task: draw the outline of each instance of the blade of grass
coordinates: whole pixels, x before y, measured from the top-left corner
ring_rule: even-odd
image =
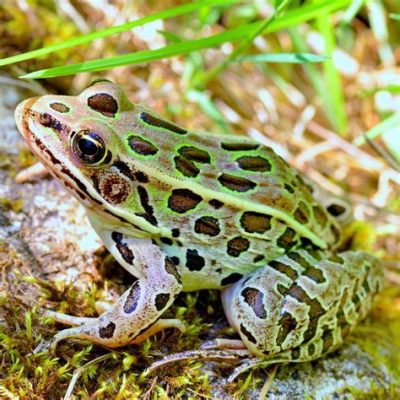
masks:
[[[400,20],[400,14],[396,14],[392,13],[388,15],[390,16],[389,17],[396,20]]]
[[[99,71],[118,66],[137,64],[190,53],[194,51],[217,46],[226,42],[232,42],[241,39],[250,31],[262,25],[265,21],[259,21],[253,23],[240,26],[215,35],[195,40],[189,40],[174,44],[155,50],[147,50],[109,58],[95,60],[37,71],[21,76],[21,78],[29,79],[46,78],[69,75],[82,72]],[[270,33],[296,25],[317,17],[322,12],[333,12],[348,5],[351,0],[337,0],[333,2],[329,0],[313,5],[309,4],[287,12],[284,16],[276,19],[268,26],[264,33]]]
[[[348,126],[343,89],[343,87],[340,75],[332,59],[323,63],[324,76],[328,93],[330,94],[331,99],[330,104],[332,117],[330,117],[332,126],[342,135],[346,133]],[[327,55],[332,56],[336,46],[335,41],[335,35],[331,15],[323,14],[317,18],[317,26],[321,35],[324,39],[325,51]]]
[[[260,54],[245,56],[238,57],[234,62],[253,62],[260,63],[258,62],[273,63],[319,63],[327,60],[331,57],[309,53],[278,53],[276,54]]]
[[[250,46],[255,38],[262,33],[279,17],[290,4],[291,0],[283,0],[277,7],[271,16],[260,24],[260,26],[257,26],[252,30],[232,53],[220,63],[214,67],[210,70],[198,76],[192,84],[194,86],[204,86],[221,72],[242,53]]]
[[[381,135],[385,132],[397,127],[400,125],[400,113],[396,113],[387,118],[366,132],[361,136],[355,139],[354,142],[355,145],[360,146],[366,143],[368,137],[368,140],[372,140],[377,137]]]
[[[39,49],[2,59],[0,59],[0,66],[2,66],[27,60],[43,56],[53,52],[72,47],[90,42],[94,40],[111,36],[131,29],[159,19],[167,19],[193,12],[203,7],[215,6],[236,3],[241,0],[203,0],[176,7],[167,9],[157,13],[120,25],[112,27],[99,31],[94,32],[75,38]]]

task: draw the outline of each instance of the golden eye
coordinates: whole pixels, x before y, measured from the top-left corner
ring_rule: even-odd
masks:
[[[88,130],[83,130],[76,133],[71,139],[71,146],[73,151],[80,160],[87,164],[95,165],[101,163],[105,158],[107,152],[105,144],[103,140],[99,135],[92,131]]]

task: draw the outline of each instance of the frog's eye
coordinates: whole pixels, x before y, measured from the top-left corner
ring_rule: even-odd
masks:
[[[100,164],[105,158],[107,152],[105,144],[103,140],[99,135],[92,131],[88,130],[81,130],[74,135],[71,139],[71,147],[73,151],[80,160],[87,164],[93,165]]]

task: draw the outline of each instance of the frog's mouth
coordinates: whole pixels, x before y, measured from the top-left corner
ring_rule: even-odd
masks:
[[[17,107],[15,113],[15,118],[17,126],[20,132],[31,150],[35,155],[45,166],[53,176],[55,176],[79,201],[83,201],[87,207],[103,205],[101,200],[92,195],[79,177],[72,173],[70,165],[67,159],[60,159],[55,154],[62,154],[62,137],[66,137],[69,133],[69,127],[68,127],[48,113],[43,113],[34,110],[34,105],[39,98],[30,98],[20,103]],[[49,128],[56,133],[57,139],[52,135],[40,133],[42,127]]]

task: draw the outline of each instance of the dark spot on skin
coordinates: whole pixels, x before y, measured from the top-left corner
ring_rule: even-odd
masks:
[[[263,261],[265,258],[265,256],[261,255],[256,255],[258,256],[254,257],[253,262],[256,263]]]
[[[327,211],[334,217],[338,217],[342,215],[342,214],[346,212],[346,208],[342,205],[333,203],[327,207]]]
[[[136,309],[138,305],[139,299],[140,299],[141,289],[138,282],[135,282],[131,287],[131,288],[128,295],[123,307],[125,314],[129,314],[133,313]]]
[[[196,233],[202,234],[213,237],[218,235],[220,233],[220,229],[218,220],[216,218],[208,216],[203,216],[195,221],[195,227],[194,229]]]
[[[126,200],[130,193],[131,187],[130,183],[126,178],[117,173],[110,170],[108,171],[97,171],[92,175],[93,185],[96,191],[109,203],[114,205],[122,203]]]
[[[128,246],[127,244],[119,243],[121,244],[117,244],[116,246],[121,256],[127,263],[132,265],[133,264],[134,256],[131,250]]]
[[[131,250],[126,243],[123,243],[123,236],[120,232],[113,231],[111,235],[111,237],[116,244],[116,246],[121,256],[127,263],[132,265],[133,264],[134,256]]]
[[[102,162],[102,166],[107,165],[111,162],[112,158],[112,153],[111,151],[107,149],[107,153],[103,161]]]
[[[149,178],[148,177],[144,172],[140,171],[135,171],[134,174],[135,177],[138,182],[143,183],[147,183],[149,182]]]
[[[87,99],[87,103],[90,108],[100,113],[105,116],[110,117],[114,117],[118,111],[118,104],[114,97],[107,93],[98,93],[91,96]]]
[[[197,250],[195,249],[188,249],[186,253],[186,267],[191,271],[200,271],[205,265],[205,259],[201,256],[199,255]]]
[[[224,206],[224,203],[216,199],[213,199],[209,201],[209,204],[216,209],[219,209]]]
[[[195,162],[204,163],[210,163],[210,157],[209,153],[193,146],[182,146],[178,151],[178,153],[187,159]]]
[[[290,279],[293,280],[297,279],[298,275],[297,271],[291,267],[291,266],[276,260],[272,260],[268,265],[275,270],[285,275]]]
[[[224,173],[218,177],[218,181],[222,184],[221,185],[231,190],[238,192],[246,192],[250,190],[255,188],[257,185],[256,183],[248,179],[233,175]]]
[[[305,269],[311,268],[311,264],[298,252],[291,252],[287,254],[288,257],[299,264],[302,267]]]
[[[318,300],[317,298],[311,298],[307,292],[296,282],[294,282],[289,289],[288,294],[290,296],[297,300],[298,302],[303,303],[309,306],[308,317],[309,315],[309,321],[307,329],[304,333],[303,337],[305,342],[310,340],[315,337],[318,327],[318,322],[320,317],[326,313],[326,311]]]
[[[171,257],[166,257],[165,260],[165,268],[166,272],[174,277],[179,284],[181,284],[182,283],[181,276],[177,268],[176,269],[176,265],[179,265],[179,258],[175,256]]]
[[[146,213],[139,214],[141,213],[137,213],[135,214],[144,218],[153,225],[156,226],[158,225],[157,219],[155,217],[153,213],[154,213],[153,207],[151,205],[150,206],[148,193],[144,187],[138,185],[137,190],[139,195],[140,201],[141,204],[145,212]]]
[[[229,275],[221,280],[221,285],[224,286],[226,285],[235,283],[240,280],[243,276],[242,274],[238,273],[233,273]]]
[[[197,177],[200,172],[200,171],[193,162],[189,160],[182,156],[175,156],[174,159],[175,167],[183,176],[192,178]]]
[[[299,247],[306,249],[306,248],[311,250],[312,247],[314,247],[313,243],[309,238],[305,237],[301,237],[300,240],[301,246]]]
[[[334,339],[333,334],[331,330],[328,331],[323,334],[322,338],[323,344],[321,353],[323,354],[333,350]]]
[[[178,228],[173,228],[171,231],[171,233],[172,237],[176,238],[180,236],[180,232]]]
[[[309,357],[313,357],[314,353],[315,355],[315,349],[316,351],[315,345],[312,343],[311,342],[308,346],[308,355]]]
[[[251,233],[263,233],[271,228],[271,216],[264,214],[249,211],[243,213],[240,219],[240,223],[242,227],[246,232]]]
[[[111,322],[109,322],[107,326],[99,328],[99,336],[104,339],[108,339],[112,338],[116,327],[115,323]]]
[[[301,274],[307,277],[312,280],[318,284],[321,284],[326,282],[326,280],[322,270],[315,267],[310,267],[305,271]]]
[[[115,167],[120,173],[124,175],[132,181],[134,181],[135,180],[131,170],[129,166],[124,162],[120,160],[116,160],[113,164],[112,167]]]
[[[247,339],[249,341],[254,344],[258,343],[257,342],[256,338],[247,330],[243,324],[240,324],[240,331]]]
[[[118,233],[120,232],[113,231],[111,235],[112,238],[115,243],[120,244],[122,241],[123,237],[122,233]]]
[[[288,294],[289,290],[288,288],[283,285],[279,283],[276,286],[277,291],[280,295],[284,297]]]
[[[327,216],[324,209],[321,206],[317,205],[319,206],[314,206],[312,212],[313,210],[314,217],[318,224],[322,227],[324,227],[326,224],[328,220]]]
[[[179,265],[180,263],[179,257],[175,256],[174,256],[170,257],[170,258],[174,265]]]
[[[267,319],[267,313],[264,306],[263,300],[264,296],[262,292],[256,288],[248,287],[241,290],[241,295],[246,303],[250,306],[256,316],[261,319]]]
[[[187,189],[174,189],[171,195],[168,199],[168,207],[173,211],[180,214],[186,213],[188,211],[193,209],[202,201],[202,197],[195,193]]]
[[[258,149],[260,145],[256,143],[244,143],[246,142],[238,143],[234,143],[223,142],[221,145],[222,149],[229,151],[247,151],[254,150]]]
[[[281,346],[287,337],[290,333],[291,332],[296,329],[297,326],[297,322],[295,318],[289,313],[285,311],[281,314],[281,317],[278,324],[280,327],[277,337],[276,342],[278,346]]]
[[[291,228],[287,227],[284,233],[278,238],[277,243],[278,246],[287,250],[288,250],[294,246],[296,244],[293,240],[296,234],[296,232]]]
[[[158,312],[164,309],[168,303],[171,297],[169,293],[160,293],[156,295],[155,300],[155,306]]]
[[[335,243],[338,243],[340,239],[341,234],[339,230],[336,226],[332,225],[331,229],[332,235],[333,233]]]
[[[293,194],[295,191],[293,187],[288,184],[284,184],[284,187],[289,193]]]
[[[60,113],[66,113],[70,111],[70,108],[64,104],[59,102],[53,102],[55,103],[51,103],[50,106],[52,109]]]
[[[306,224],[308,222],[309,218],[309,211],[306,204],[302,201],[300,201],[297,208],[294,213],[294,217],[298,222],[302,224]]]
[[[291,352],[291,359],[293,360],[297,360],[300,356],[301,352],[300,354],[300,349],[297,347],[298,348],[294,348]]]
[[[270,161],[262,157],[258,156],[243,156],[237,159],[236,160],[236,161],[241,169],[246,170],[252,171],[267,172],[271,171],[272,167]]]
[[[144,139],[138,136],[132,135],[128,137],[128,144],[131,149],[138,154],[145,156],[151,156],[155,155],[158,151],[158,149],[155,145]]]
[[[334,263],[343,264],[344,264],[344,259],[341,257],[336,253],[332,253],[328,258],[328,260]]]
[[[250,243],[248,239],[238,236],[227,242],[227,252],[230,256],[235,257],[239,257],[241,253],[245,252],[249,249]]]
[[[366,276],[362,283],[362,287],[364,288],[366,296],[370,291],[371,293],[371,288],[368,281],[368,276]]]
[[[38,119],[38,121],[42,126],[50,128],[58,132],[67,132],[70,130],[69,129],[65,127],[62,123],[55,118],[50,115],[51,114],[45,113],[40,113]]]
[[[140,115],[141,120],[147,124],[156,127],[165,129],[181,135],[188,133],[186,132],[188,131],[172,123],[158,118],[146,112],[142,112]]]
[[[166,237],[160,237],[160,241],[165,244],[170,246],[173,245],[173,241],[170,238]]]

